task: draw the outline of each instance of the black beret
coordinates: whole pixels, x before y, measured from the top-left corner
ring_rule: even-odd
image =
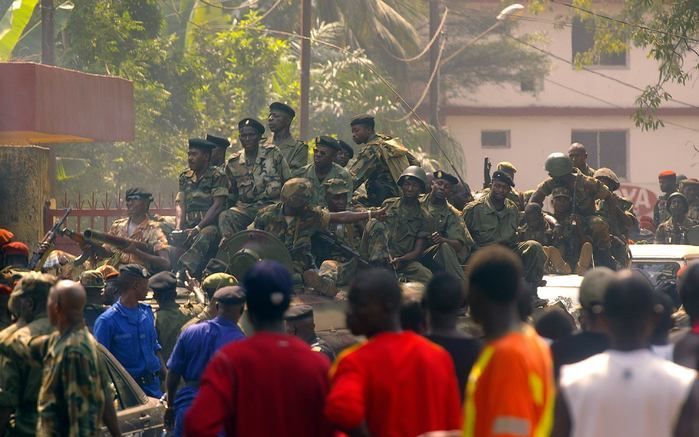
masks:
[[[448,182],[453,185],[455,185],[459,183],[459,179],[454,176],[448,173],[441,170],[438,170],[433,173],[433,178],[436,179],[442,179]]]
[[[351,160],[353,158],[354,154],[354,149],[347,143],[342,140],[338,140],[338,142],[342,150],[349,154]]]
[[[171,291],[175,291],[177,282],[175,274],[169,271],[164,271],[154,275],[150,278],[148,283],[149,287],[156,293],[161,292]]]
[[[350,124],[351,126],[358,125],[365,125],[370,127],[373,128],[375,127],[375,121],[373,116],[367,114],[363,114],[355,117],[351,120]]]
[[[492,180],[497,180],[504,183],[508,184],[510,187],[514,187],[515,185],[512,179],[509,174],[499,170],[494,172],[492,176]]]
[[[146,190],[142,188],[138,187],[133,187],[128,189],[127,189],[125,193],[125,198],[127,199],[130,197],[134,197],[134,196],[142,198],[148,200],[152,200],[152,194]]]
[[[340,150],[340,146],[337,140],[331,137],[327,136],[318,136],[320,137],[316,137],[315,142],[316,140],[316,145],[320,145],[332,148],[333,149],[338,151]]]
[[[119,267],[119,277],[126,276],[133,276],[143,278],[149,278],[149,274],[147,270],[142,266],[138,264],[126,264]]]
[[[212,298],[224,304],[228,304],[232,305],[244,303],[246,299],[246,295],[245,291],[242,287],[238,286],[228,286],[217,289]]]
[[[189,148],[191,148],[203,150],[207,150],[209,151],[216,147],[214,143],[211,142],[204,139],[194,138],[190,138],[189,141]]]
[[[279,111],[287,113],[293,119],[295,116],[295,112],[292,107],[288,105],[281,102],[274,102],[269,105],[269,110],[271,111],[276,110],[274,111]]]
[[[206,136],[206,140],[212,143],[217,147],[219,147],[226,148],[230,146],[230,141],[226,138],[207,134]]]
[[[246,126],[249,126],[255,128],[259,133],[261,136],[265,131],[265,127],[257,120],[253,118],[245,118],[241,120],[240,120],[238,124],[238,128],[239,130]]]
[[[313,309],[310,305],[302,304],[290,306],[284,315],[284,320],[291,321],[300,320],[313,317]]]

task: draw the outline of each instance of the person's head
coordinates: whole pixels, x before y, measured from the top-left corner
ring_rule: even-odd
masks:
[[[211,154],[210,163],[213,166],[219,166],[225,163],[225,156],[226,150],[230,145],[230,141],[226,138],[209,134],[206,135],[206,140],[214,144],[215,146],[212,150]]]
[[[408,166],[403,172],[396,183],[402,189],[402,197],[406,199],[417,199],[419,195],[426,192],[427,186],[427,176],[425,170],[418,166]]]
[[[143,188],[134,187],[127,190],[125,194],[125,198],[128,217],[141,217],[147,214],[152,200],[152,194]]]
[[[545,169],[551,178],[558,179],[562,179],[569,178],[572,174],[574,170],[573,164],[569,157],[562,153],[556,152],[548,156],[545,162]]]
[[[117,276],[106,279],[105,282],[104,293],[103,291],[102,301],[104,305],[110,306],[116,302],[120,293],[119,286],[118,273]]]
[[[462,183],[460,183],[452,187],[452,191],[448,198],[449,203],[457,209],[457,210],[462,211],[468,203],[474,200],[472,193],[468,184]]]
[[[474,254],[469,262],[468,277],[468,303],[474,320],[484,327],[484,331],[493,322],[493,318],[519,317],[517,310],[518,297],[521,291],[521,279],[523,275],[523,267],[520,258],[512,251],[502,246],[492,245],[479,250]]]
[[[574,318],[564,309],[559,306],[554,306],[545,309],[543,313],[538,318],[535,323],[535,329],[540,336],[552,341],[555,341],[568,336],[574,332],[576,326]]]
[[[676,191],[677,187],[677,176],[675,172],[671,170],[665,170],[658,175],[659,186],[662,193],[668,194]]]
[[[572,205],[570,192],[567,188],[563,187],[558,187],[553,189],[552,196],[552,203],[554,214],[559,215],[563,215],[568,214],[571,210]]]
[[[667,207],[668,211],[673,218],[680,218],[684,217],[687,213],[689,208],[689,203],[687,198],[683,194],[678,192],[673,192],[668,198],[668,205]]]
[[[603,304],[608,285],[614,277],[614,272],[610,269],[606,267],[598,267],[588,271],[585,275],[580,286],[578,300],[582,308],[581,315],[581,325],[583,330],[594,331],[598,331],[602,330],[601,317],[603,313]]]
[[[152,276],[148,281],[148,286],[153,292],[153,296],[159,305],[175,302],[177,295],[176,287],[177,281],[174,273],[167,271],[163,271]]]
[[[61,280],[51,287],[48,297],[47,308],[49,319],[52,325],[58,327],[59,330],[74,325],[83,321],[83,313],[86,302],[86,291],[80,283],[69,280]]]
[[[284,212],[289,215],[297,215],[307,208],[312,198],[312,186],[310,181],[305,178],[293,178],[286,181],[282,187],[280,196],[285,210]]]
[[[507,196],[510,192],[513,187],[514,187],[514,183],[511,178],[507,173],[500,171],[495,171],[491,178],[491,185],[490,196],[492,201],[499,202],[504,202]]]
[[[241,286],[225,286],[215,291],[212,299],[215,303],[218,316],[236,323],[238,322],[243,313],[246,299],[246,292]]]
[[[259,146],[260,142],[265,131],[264,127],[260,122],[253,118],[244,118],[238,122],[239,138],[240,142],[243,148],[247,150],[256,150]]]
[[[222,272],[207,275],[202,282],[202,289],[212,305],[215,305],[214,299],[214,295],[217,290],[224,287],[238,285],[237,279],[232,275]]]
[[[287,333],[303,339],[310,342],[314,336],[315,338],[315,328],[313,308],[309,305],[303,304],[291,305],[284,314],[285,328]]]
[[[689,265],[680,278],[679,293],[682,304],[692,323],[699,322],[699,262],[694,262]]]
[[[29,258],[29,248],[25,243],[18,241],[12,241],[2,246],[2,252],[3,260],[2,260],[5,267],[11,266],[16,267],[25,268],[28,266]]]
[[[604,299],[604,313],[613,347],[628,350],[644,348],[648,346],[659,312],[656,311],[652,287],[648,279],[639,273],[628,270],[624,270],[614,274],[614,278],[609,283]]]
[[[544,218],[541,205],[534,203],[530,203],[525,206],[524,214],[526,223],[532,228],[539,229],[543,227],[544,223]]]
[[[496,167],[496,171],[501,171],[509,175],[512,180],[514,181],[517,170],[515,166],[511,163],[506,161],[503,161],[498,163]]]
[[[56,283],[57,279],[52,275],[35,272],[27,272],[22,278],[15,287],[11,295],[10,302],[13,313],[20,319],[29,322],[41,315],[45,313],[49,291],[52,286]]]
[[[333,178],[324,182],[323,184],[325,188],[325,198],[328,209],[331,212],[336,212],[345,211],[347,208],[349,188],[348,187],[346,181],[338,178]]]
[[[209,165],[211,157],[211,152],[214,147],[214,144],[203,139],[192,138],[189,139],[188,160],[188,165],[191,170],[195,172],[199,172],[205,170]]]
[[[317,168],[326,169],[332,166],[332,164],[335,159],[337,153],[340,149],[338,141],[332,137],[326,136],[321,136],[316,138],[316,143],[313,155],[313,162]]]
[[[384,269],[370,269],[357,276],[350,288],[348,295],[348,304],[346,312],[347,326],[354,335],[370,337],[382,332],[399,329],[400,325],[399,315],[401,303],[401,288],[394,274]]]
[[[141,301],[145,299],[148,291],[148,283],[149,273],[143,266],[136,264],[126,264],[119,267],[118,285],[121,298],[125,299]]]
[[[81,273],[79,280],[80,284],[84,289],[87,297],[91,303],[103,303],[103,294],[105,286],[104,278],[100,272],[96,270],[88,270]]]
[[[293,282],[291,274],[281,263],[270,260],[265,260],[258,263],[248,271],[243,281],[243,285],[247,293],[248,316],[255,330],[264,329],[269,326],[280,326],[283,321],[283,316],[290,304],[291,296],[293,292]]]
[[[342,140],[337,140],[340,146],[340,150],[336,153],[335,158],[335,162],[342,167],[346,167],[351,159],[352,159],[354,155],[354,151],[352,147],[347,143]]]
[[[437,328],[444,329],[455,329],[457,319],[460,309],[464,307],[466,303],[466,295],[464,285],[458,277],[446,272],[438,272],[432,278],[428,284],[425,291],[424,302],[427,313],[428,325],[431,329]]]
[[[653,332],[652,341],[653,344],[666,344],[668,339],[669,334],[674,325],[673,315],[675,311],[675,308],[671,297],[661,291],[656,290],[653,294],[656,312],[658,316],[656,322]]]
[[[400,322],[402,330],[411,331],[421,335],[425,333],[427,329],[427,320],[425,308],[423,304],[425,287],[423,284],[416,282],[401,283],[402,295],[400,314]]]
[[[588,156],[587,152],[583,144],[579,143],[573,143],[570,147],[568,151],[568,156],[573,165],[574,166],[579,169],[583,169],[586,165],[586,161]]]
[[[440,201],[448,199],[451,195],[452,189],[459,181],[455,176],[441,170],[439,170],[433,173],[433,178],[431,184],[431,195]]]
[[[269,105],[269,112],[267,121],[269,129],[274,133],[276,133],[289,128],[295,116],[295,111],[288,105],[281,102],[274,102]]]
[[[693,178],[690,179],[686,179],[682,184],[682,189],[681,191],[685,196],[689,204],[691,204],[698,200],[699,200],[699,180]]]
[[[351,120],[350,127],[351,125],[352,138],[355,143],[358,144],[366,143],[375,133],[374,129],[375,127],[375,121],[373,116],[369,115],[360,115]]]
[[[609,190],[613,192],[620,188],[620,181],[616,174],[612,170],[608,168],[603,167],[595,171],[594,178],[598,180],[606,186]]]

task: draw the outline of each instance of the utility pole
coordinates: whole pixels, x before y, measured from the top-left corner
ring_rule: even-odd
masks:
[[[440,75],[438,62],[439,52],[439,48],[441,44],[441,36],[438,36],[434,42],[430,49],[430,65],[429,72],[430,74],[437,69],[435,76],[430,85],[429,94],[429,99],[430,123],[435,129],[434,134],[438,143],[440,139],[439,99],[440,97]],[[439,30],[440,14],[440,0],[430,0],[429,11],[429,31],[431,40]],[[438,147],[433,138],[431,146],[431,153],[436,153]]]
[[[311,0],[302,0],[301,7],[301,32],[303,37],[301,41],[301,65],[300,88],[300,103],[299,107],[300,117],[300,138],[307,141],[309,134],[309,105],[310,83],[310,72],[311,50],[310,38],[311,22]]]
[[[41,0],[41,21],[42,41],[41,64],[55,65],[54,25],[54,4],[53,0]]]

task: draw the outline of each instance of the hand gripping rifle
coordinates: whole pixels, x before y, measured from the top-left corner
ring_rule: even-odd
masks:
[[[491,169],[492,165],[488,157],[485,157],[484,160],[483,173],[484,171],[484,179],[483,188],[490,188],[492,183],[491,174]]]
[[[329,233],[322,231],[317,231],[315,235],[319,240],[324,242],[334,247],[340,251],[344,256],[350,257],[354,257],[358,262],[361,266],[366,267],[371,266],[369,262],[361,256],[361,254],[348,245],[339,240],[337,237]]]
[[[65,227],[59,232],[64,236],[76,242],[81,248],[82,252],[80,256],[73,261],[74,265],[78,266],[83,264],[88,259],[93,257],[98,258],[109,258],[112,254],[98,243],[94,241],[85,239],[83,235]]]
[[[45,235],[30,259],[27,267],[31,270],[40,270],[43,265],[43,261],[47,253],[57,236],[61,227],[73,209],[70,207],[66,209],[65,213],[59,221],[53,225],[53,226]]]
[[[118,249],[125,249],[133,244],[137,249],[150,254],[154,254],[153,248],[148,244],[132,239],[120,237],[90,229],[88,229],[83,232],[83,238],[87,243],[94,244],[106,243]]]

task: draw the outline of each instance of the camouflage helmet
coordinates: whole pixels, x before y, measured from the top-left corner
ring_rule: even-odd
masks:
[[[671,203],[673,199],[677,198],[683,201],[683,202],[685,206],[685,210],[686,212],[689,208],[689,203],[685,195],[679,192],[675,192],[669,195],[667,199],[667,202],[668,208]]]
[[[427,175],[425,171],[422,167],[418,166],[408,166],[402,173],[397,182],[397,186],[401,186],[405,178],[410,177],[416,178],[418,180],[422,183],[422,192],[426,191],[428,184],[428,180]]]
[[[334,195],[345,194],[351,190],[348,186],[346,181],[339,178],[333,178],[324,182],[323,185],[325,188],[327,193]]]
[[[81,273],[79,280],[80,284],[84,287],[86,291],[101,290],[104,286],[104,279],[100,271],[96,270],[88,270]]]
[[[310,181],[305,178],[292,178],[285,182],[281,190],[281,197],[282,201],[289,201],[293,197],[301,198],[306,203],[310,202],[312,195],[312,186]]]
[[[552,198],[565,197],[569,198],[570,200],[571,196],[570,191],[565,187],[557,187],[552,190]]]
[[[545,162],[545,169],[551,177],[560,177],[570,173],[573,171],[573,166],[568,156],[560,152],[556,152],[549,155]]]
[[[614,191],[619,188],[620,184],[619,178],[617,176],[611,169],[607,168],[601,168],[596,170],[593,176],[595,179],[599,179],[603,177],[608,179],[613,182],[613,187],[610,187],[611,190]]]

